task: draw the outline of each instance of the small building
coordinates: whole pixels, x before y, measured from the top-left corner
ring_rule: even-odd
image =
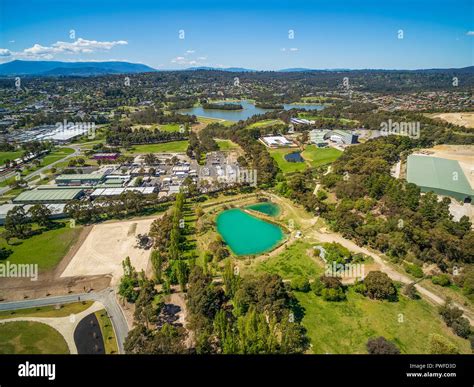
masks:
[[[337,129],[336,130],[320,129],[314,129],[309,132],[309,136],[310,142],[320,147],[326,146],[331,141],[336,143],[341,144],[349,145],[358,143],[358,135],[349,131]]]
[[[260,141],[266,146],[270,148],[289,147],[295,147],[296,145],[295,143],[285,137],[286,136],[279,135],[275,136],[265,136],[260,138]]]
[[[92,156],[93,159],[98,160],[110,160],[114,161],[117,160],[120,155],[118,154],[120,153],[97,153]]]

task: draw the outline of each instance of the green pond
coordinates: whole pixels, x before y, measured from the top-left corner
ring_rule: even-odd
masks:
[[[279,215],[280,211],[280,210],[279,206],[273,203],[269,202],[262,202],[251,205],[244,207],[252,210],[257,211],[272,217]]]
[[[275,225],[254,217],[239,209],[230,209],[219,214],[217,218],[217,230],[233,252],[237,255],[250,255],[259,254],[270,250],[282,240],[284,235],[282,229]]]

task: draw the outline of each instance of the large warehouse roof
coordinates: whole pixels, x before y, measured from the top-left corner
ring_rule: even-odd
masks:
[[[154,192],[155,191],[155,187],[126,187],[124,188],[102,188],[96,189],[92,192],[91,196],[93,197],[100,196],[116,196],[120,195],[125,192],[130,191],[140,192],[144,194],[150,194]]]
[[[34,190],[24,191],[17,196],[13,201],[15,203],[28,203],[39,202],[37,203],[66,202],[76,198],[81,195],[82,189],[36,189]]]
[[[441,158],[422,155],[409,155],[407,161],[407,181],[419,185],[423,192],[432,191],[441,195],[451,196],[460,200],[464,200],[468,197],[474,200],[474,191],[459,164],[458,161]]]
[[[70,181],[75,180],[96,180],[98,181],[103,179],[105,175],[101,174],[64,174],[57,177],[56,176],[56,180],[66,180]]]

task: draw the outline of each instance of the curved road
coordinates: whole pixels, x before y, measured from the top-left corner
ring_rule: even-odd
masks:
[[[69,295],[45,298],[0,303],[0,311],[38,307],[41,306],[61,304],[82,301],[97,301],[103,304],[112,322],[116,335],[120,353],[124,353],[124,342],[129,330],[128,324],[121,308],[116,299],[114,290],[110,287],[99,292],[95,292]]]

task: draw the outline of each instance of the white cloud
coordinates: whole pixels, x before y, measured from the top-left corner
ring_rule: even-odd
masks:
[[[129,44],[128,42],[123,40],[115,41],[102,41],[90,40],[79,38],[76,41],[68,42],[58,41],[50,46],[44,46],[37,43],[30,47],[18,52],[12,52],[11,54],[17,58],[38,59],[50,59],[59,54],[90,54],[99,51],[108,51],[117,46]]]
[[[116,46],[121,45],[126,45],[129,43],[123,40],[117,41],[102,41],[90,40],[79,38],[73,42],[65,42],[59,41],[53,44],[53,47],[61,52],[80,53],[89,53],[100,50],[109,50]]]
[[[204,61],[206,61],[208,57],[204,56],[201,56],[196,58],[191,54],[195,54],[195,50],[188,50],[182,55],[174,58],[169,62],[182,66],[196,66],[205,65]]]
[[[474,36],[474,31],[469,31],[465,34],[469,36]]]
[[[280,48],[280,51],[285,52],[298,52],[299,50],[298,48],[294,47],[290,48]]]
[[[11,51],[7,49],[0,48],[0,57],[7,57],[12,55]]]

